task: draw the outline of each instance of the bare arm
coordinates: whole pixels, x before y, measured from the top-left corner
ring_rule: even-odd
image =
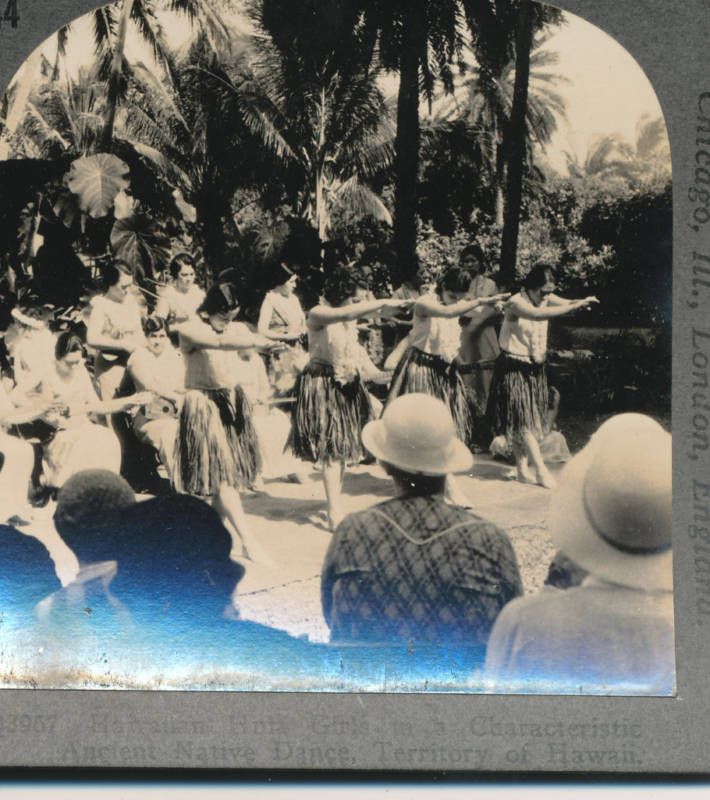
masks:
[[[15,425],[19,425],[30,422],[42,417],[50,411],[55,405],[51,402],[44,402],[31,406],[20,407],[4,410],[0,415],[0,428],[6,426]]]
[[[336,308],[325,306],[317,306],[310,311],[309,319],[311,326],[322,327],[340,322],[352,321],[375,314],[384,308],[400,308],[411,305],[411,301],[388,298],[384,299],[354,303],[347,306]]]
[[[435,296],[427,296],[419,299],[415,305],[415,313],[424,316],[451,318],[464,316],[467,312],[482,306],[491,306],[500,301],[507,299],[510,295],[507,292],[486,297],[464,299],[458,302],[447,305],[443,304]]]
[[[508,306],[516,316],[527,319],[538,320],[552,319],[565,315],[574,311],[588,306],[599,301],[595,297],[589,297],[579,300],[570,300],[563,304],[552,304],[551,306],[537,307],[532,304],[520,299],[510,300]]]
[[[257,334],[228,332],[220,334],[208,328],[189,326],[178,327],[180,340],[195,348],[202,349],[238,350],[263,347],[268,348],[273,347],[273,341]]]

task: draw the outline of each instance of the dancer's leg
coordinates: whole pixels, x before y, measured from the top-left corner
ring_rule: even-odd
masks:
[[[239,492],[233,487],[224,483],[212,499],[212,505],[223,520],[229,523],[230,527],[235,531],[240,541],[234,543],[241,546],[241,555],[253,562],[266,566],[273,566],[274,562],[258,542],[252,532],[243,509]]]
[[[328,460],[323,463],[323,478],[328,508],[328,517],[331,530],[335,529],[344,516],[341,506],[342,484],[344,475],[345,465],[342,461],[335,461]]]
[[[528,456],[528,452],[522,440],[514,437],[512,443],[512,447],[516,465],[516,477],[520,482],[527,483],[536,483],[535,477],[529,467]]]
[[[525,430],[522,434],[523,443],[527,454],[528,460],[536,471],[537,483],[546,488],[551,489],[556,488],[556,481],[545,465],[540,449],[539,443],[533,434],[529,430]]]

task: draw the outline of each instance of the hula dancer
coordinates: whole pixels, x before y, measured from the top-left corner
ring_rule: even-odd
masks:
[[[309,363],[298,378],[296,386],[297,399],[294,413],[293,448],[295,455],[304,460],[322,464],[330,527],[335,529],[344,516],[341,506],[341,490],[346,463],[357,463],[362,456],[361,430],[372,416],[371,404],[357,367],[360,357],[357,334],[357,320],[375,315],[383,308],[398,308],[409,304],[406,300],[385,299],[360,302],[359,291],[350,271],[340,266],[329,274],[323,288],[323,301],[309,312],[307,323],[309,342]]]
[[[229,357],[231,352],[244,349],[275,346],[259,335],[232,329],[230,323],[238,311],[238,305],[228,284],[218,284],[210,289],[198,310],[198,316],[179,327],[180,345],[185,362],[185,381],[186,393],[180,416],[173,466],[173,483],[177,491],[208,499],[223,519],[231,525],[241,541],[242,556],[266,565],[271,562],[249,530],[238,490],[252,485],[258,470],[258,449],[255,430],[251,418],[251,406],[234,373],[234,359]]]
[[[414,304],[413,326],[408,348],[395,369],[387,400],[387,404],[400,395],[415,392],[430,394],[445,402],[451,409],[458,435],[465,442],[470,441],[472,419],[465,387],[458,370],[457,359],[461,342],[461,328],[458,319],[472,310],[484,305],[493,305],[507,298],[509,294],[497,294],[482,298],[467,298],[471,275],[459,269],[452,269],[445,273],[440,280],[437,294],[422,295]]]
[[[499,339],[501,353],[496,362],[488,405],[488,414],[495,434],[506,436],[511,443],[515,457],[517,480],[527,483],[537,483],[546,488],[555,488],[556,482],[546,467],[541,454],[540,443],[544,436],[548,409],[548,392],[546,367],[548,320],[585,308],[599,301],[593,296],[578,300],[568,300],[555,295],[554,270],[550,264],[540,263],[533,267],[523,281],[523,288],[507,302]],[[535,471],[535,476],[530,472],[530,465]]]

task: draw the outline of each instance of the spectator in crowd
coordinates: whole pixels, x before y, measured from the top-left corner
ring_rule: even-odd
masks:
[[[453,418],[445,402],[424,393],[409,393],[390,402],[381,419],[368,424],[363,431],[363,445],[378,459],[393,481],[397,497],[347,517],[338,527],[327,553],[322,574],[322,607],[333,641],[398,643],[411,641],[435,644],[455,644],[476,650],[481,660],[490,629],[505,604],[522,593],[522,586],[515,555],[509,540],[497,527],[464,509],[444,501],[446,475],[470,470],[474,458],[456,434]]]
[[[149,317],[144,320],[143,327],[147,346],[136,349],[128,359],[127,368],[134,389],[141,392],[150,391],[154,396],[154,401],[143,406],[133,418],[132,427],[139,440],[149,444],[158,452],[161,462],[170,474],[172,467],[172,459],[178,427],[178,415],[185,392],[185,368],[179,351],[173,347],[169,339],[165,319],[158,317]]]
[[[578,586],[561,591],[544,589],[535,595],[511,603],[500,616],[490,637],[487,656],[487,673],[499,690],[620,693],[671,694],[674,687],[674,642],[671,537],[671,436],[649,417],[636,414],[621,414],[607,421],[565,468],[550,507],[550,532],[554,542],[571,561],[589,573]]]
[[[172,330],[173,326],[178,326],[197,314],[197,310],[204,300],[206,292],[195,282],[196,276],[196,270],[194,258],[188,253],[183,252],[175,255],[170,261],[169,270],[172,281],[159,289],[159,297],[154,312],[154,316],[166,320],[167,327]]]
[[[64,332],[57,338],[55,369],[42,388],[43,395],[52,406],[43,419],[57,431],[45,446],[43,457],[44,483],[47,487],[60,488],[71,475],[82,470],[105,467],[119,473],[121,461],[121,447],[115,432],[109,427],[98,423],[97,417],[136,407],[152,401],[153,395],[148,392],[139,393],[123,398],[100,400],[85,364],[83,342],[74,332]]]
[[[98,351],[95,359],[94,372],[102,400],[109,400],[114,397],[124,376],[129,356],[137,348],[145,345],[141,319],[141,310],[130,290],[133,286],[133,275],[129,266],[122,261],[117,260],[104,268],[103,274],[106,290],[104,294],[93,298],[87,325],[87,344]]]

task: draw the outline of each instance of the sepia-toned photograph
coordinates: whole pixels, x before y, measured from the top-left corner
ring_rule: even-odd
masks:
[[[635,59],[609,34],[572,13],[528,0],[430,0],[379,3],[338,0],[119,0],[68,22],[27,56],[0,100],[0,688],[675,696],[676,686],[672,553],[671,319],[673,230],[671,157],[666,124],[653,87]]]

